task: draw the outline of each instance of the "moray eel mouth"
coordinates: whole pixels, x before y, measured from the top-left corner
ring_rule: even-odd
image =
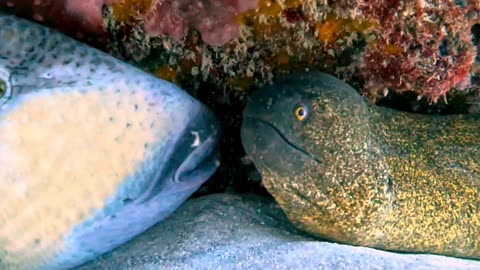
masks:
[[[296,143],[289,139],[272,123],[257,116],[246,114],[245,113],[241,130],[241,137],[243,145],[247,154],[252,160],[259,170],[263,170],[270,173],[273,172],[278,175],[287,175],[296,174],[296,172],[312,162],[323,167],[323,163],[319,159],[300,147]]]

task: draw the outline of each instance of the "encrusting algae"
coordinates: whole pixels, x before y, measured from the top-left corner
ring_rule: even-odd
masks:
[[[216,91],[242,90],[247,93],[272,81],[281,74],[308,69],[318,69],[335,75],[354,85],[363,94],[375,102],[390,93],[413,93],[433,103],[445,99],[448,93],[468,93],[478,90],[478,85],[474,82],[476,65],[478,31],[471,31],[479,22],[480,3],[476,1],[399,1],[367,1],[285,0],[119,0],[87,1],[93,6],[73,4],[73,0],[64,1],[62,5],[53,6],[50,1],[26,0],[20,2],[8,1],[0,6],[62,29],[77,22],[86,30],[79,37],[98,32],[103,28],[104,34],[110,40],[107,44],[109,52],[155,74],[159,68],[167,67],[176,72],[176,76],[167,75],[192,93],[202,84],[207,84]],[[97,17],[103,4],[103,22]],[[249,79],[251,83],[236,82],[237,78],[240,82]],[[33,14],[28,15],[28,10],[34,10]]]
[[[238,29],[238,35],[224,44],[214,46],[204,43],[202,31],[190,30],[184,39],[172,39],[168,33],[152,37],[141,26],[141,16],[136,15],[136,21],[126,34],[124,24],[119,24],[117,17],[123,17],[128,7],[120,13],[116,7],[122,4],[115,4],[107,17],[110,32],[115,33],[115,41],[109,45],[118,55],[131,60],[142,67],[154,71],[160,66],[167,66],[176,71],[178,83],[187,85],[193,80],[196,84],[207,83],[223,90],[240,89],[247,92],[271,82],[276,76],[294,71],[317,68],[336,75],[359,86],[360,92],[377,101],[391,91],[399,93],[412,92],[435,103],[453,89],[471,92],[479,87],[471,82],[470,69],[476,66],[475,59],[478,50],[472,40],[472,33],[466,30],[478,23],[479,4],[468,0],[464,6],[451,1],[440,4],[433,1],[370,1],[367,5],[362,2],[298,0],[294,1],[280,0],[259,0],[256,9],[252,8],[234,15]],[[253,82],[247,84],[239,82],[247,79]],[[160,53],[161,57],[152,56]]]

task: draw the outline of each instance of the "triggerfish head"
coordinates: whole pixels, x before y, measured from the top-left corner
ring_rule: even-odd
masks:
[[[219,166],[218,142],[220,134],[219,125],[212,112],[205,106],[178,87],[104,53],[42,26],[17,17],[0,13],[0,152],[0,270],[67,269],[79,265],[119,246],[168,216],[208,179]]]

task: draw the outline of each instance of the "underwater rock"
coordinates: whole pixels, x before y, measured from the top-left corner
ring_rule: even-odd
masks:
[[[109,48],[154,73],[158,70],[171,70],[175,75],[170,77],[182,86],[198,85],[206,83],[224,91],[252,91],[256,88],[272,82],[275,77],[288,73],[309,69],[318,69],[335,75],[356,86],[359,91],[374,101],[382,99],[390,92],[401,93],[415,93],[418,98],[434,103],[447,98],[446,94],[451,93],[454,89],[460,92],[479,91],[479,84],[472,82],[472,70],[477,67],[478,44],[474,43],[478,36],[478,31],[473,31],[480,21],[480,6],[474,1],[465,1],[464,5],[452,0],[443,2],[431,1],[327,1],[304,0],[259,0],[257,9],[251,9],[234,16],[239,30],[238,35],[228,42],[237,27],[226,27],[230,30],[209,38],[211,31],[203,28],[202,24],[194,16],[185,18],[182,12],[165,13],[168,8],[158,10],[158,16],[167,21],[179,21],[178,28],[162,28],[158,23],[146,26],[156,34],[156,38],[151,38],[140,24],[133,23],[126,33],[122,23],[116,23],[115,12],[106,18],[109,22],[109,30],[117,36]],[[229,26],[230,11],[212,12],[218,20],[211,20],[210,29],[216,30],[218,25],[212,22],[220,21],[222,26]],[[195,27],[184,37],[189,25],[188,20],[195,22]],[[209,16],[203,16],[206,22],[210,20]]]
[[[480,5],[475,1],[367,1],[267,0],[91,0],[87,2],[70,0],[56,1],[9,0],[0,2],[0,7],[43,22],[73,36],[94,40],[98,37],[107,42],[111,52],[132,61],[154,74],[158,70],[168,70],[169,75],[164,77],[185,87],[207,83],[222,91],[250,91],[272,81],[276,77],[285,73],[308,69],[318,69],[333,74],[355,85],[360,92],[375,101],[383,98],[390,92],[401,93],[414,93],[419,97],[434,103],[445,98],[455,89],[461,92],[479,91],[479,84],[472,81],[474,70],[478,70],[478,42],[480,18]],[[106,7],[102,17],[102,6]]]
[[[222,46],[229,42],[234,38],[238,36],[239,23],[237,21],[237,15],[250,9],[255,9],[258,5],[258,0],[160,0],[146,18],[145,27],[146,34],[154,37],[163,34],[167,34],[175,40],[180,41],[184,39],[187,33],[189,28],[194,28],[200,31],[202,40],[206,43],[213,46]]]
[[[8,11],[17,15],[31,19],[54,28],[66,34],[79,39],[86,40],[95,45],[101,45],[107,41],[107,33],[103,21],[103,16],[102,7],[105,5],[110,5],[123,0],[56,0],[55,0],[5,0],[0,2],[0,10]]]

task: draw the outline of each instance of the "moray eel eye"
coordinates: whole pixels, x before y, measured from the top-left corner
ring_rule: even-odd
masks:
[[[297,120],[301,122],[302,121],[303,121],[307,118],[308,114],[308,110],[305,106],[301,105],[297,105],[295,109],[294,114]]]

